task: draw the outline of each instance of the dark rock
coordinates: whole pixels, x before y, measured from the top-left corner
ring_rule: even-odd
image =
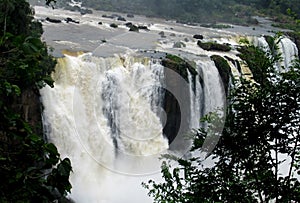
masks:
[[[175,71],[179,74],[188,82],[188,74],[187,70],[188,71],[194,76],[197,75],[197,72],[193,66],[189,63],[183,59],[177,56],[169,54],[167,54],[165,58],[165,59],[162,60],[162,65],[171,69]]]
[[[104,18],[108,18],[113,19],[115,17],[111,16],[108,16],[110,15],[103,14],[102,17]]]
[[[228,94],[229,80],[230,82],[231,73],[231,69],[227,61],[227,60],[222,57],[218,55],[212,55],[211,58],[213,60],[222,80],[226,95]]]
[[[171,33],[170,36],[175,37],[176,36],[175,33]]]
[[[102,25],[103,23],[102,22],[98,22],[98,25]]]
[[[162,38],[165,38],[166,37],[164,32],[162,31],[158,33]]]
[[[126,22],[128,23],[125,23],[125,27],[126,26],[130,28],[130,27],[134,25],[130,22]]]
[[[122,21],[126,21],[126,19],[124,17],[120,16],[116,18],[118,19],[116,20]]]
[[[91,14],[94,12],[92,10],[88,9],[86,9],[80,8],[80,14],[83,15],[87,14]]]
[[[69,17],[68,16],[65,20],[68,24],[70,22],[74,23],[79,24],[79,21],[76,21]]]
[[[130,27],[129,31],[139,32],[139,28],[137,26],[133,25],[129,26],[129,29]]]
[[[220,51],[227,52],[231,50],[231,49],[230,45],[226,44],[219,44],[215,42],[206,42],[204,43],[199,40],[197,43],[198,46],[205,50],[210,51]]]
[[[167,54],[161,62],[166,69],[164,72],[165,76],[165,84],[166,84],[163,107],[166,114],[167,119],[164,127],[163,132],[167,137],[169,141],[170,145],[170,149],[184,149],[186,146],[181,142],[173,142],[177,136],[181,137],[188,132],[189,121],[186,119],[190,114],[190,110],[189,108],[190,104],[190,100],[185,98],[190,98],[190,94],[188,82],[188,71],[192,74],[193,80],[195,80],[197,72],[188,62],[178,56]],[[183,77],[186,82],[181,82]],[[172,74],[173,71],[179,74]]]
[[[119,26],[117,24],[113,23],[109,25],[111,26],[109,27],[116,28]]]
[[[148,27],[143,25],[139,25],[138,28],[140,29],[149,31]]]
[[[203,35],[199,34],[195,34],[194,36],[193,34],[193,38],[198,39],[203,39],[204,38]]]
[[[134,15],[132,14],[127,14],[127,17],[130,18],[134,18]]]
[[[61,23],[62,21],[58,19],[54,19],[47,17],[46,16],[46,21],[53,23]]]
[[[186,47],[186,45],[182,42],[176,42],[175,44],[174,42],[173,48],[179,48]]]

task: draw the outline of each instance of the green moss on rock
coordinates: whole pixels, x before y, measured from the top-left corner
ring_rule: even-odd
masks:
[[[231,47],[227,44],[219,44],[215,42],[201,42],[200,39],[197,43],[198,46],[205,50],[210,51],[218,51],[227,52],[231,50]]]
[[[178,56],[169,54],[167,54],[165,58],[162,61],[162,65],[175,71],[179,74],[188,82],[188,70],[193,76],[197,75],[197,71],[196,71],[195,67],[193,67],[191,63],[186,61]]]
[[[211,58],[214,61],[215,65],[217,68],[223,83],[226,94],[227,94],[228,90],[229,81],[231,73],[231,69],[227,61],[227,60],[222,57],[218,55],[212,55]]]

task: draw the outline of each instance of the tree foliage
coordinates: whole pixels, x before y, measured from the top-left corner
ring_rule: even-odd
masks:
[[[212,136],[206,129],[199,129],[194,132],[194,141],[190,152],[195,155],[187,160],[179,157],[173,158],[177,164],[172,166],[168,160],[163,163],[161,170],[164,182],[158,183],[151,180],[143,186],[149,189],[149,195],[153,197],[156,202],[238,202],[298,202],[300,198],[300,183],[298,178],[300,174],[300,119],[300,62],[296,61],[290,68],[282,72],[277,71],[279,57],[277,52],[266,53],[254,46],[248,45],[240,49],[241,57],[252,70],[255,81],[243,78],[235,82],[235,86],[231,91],[230,101],[224,127],[221,134],[219,142],[214,150],[205,161],[201,155],[201,146],[207,136]],[[209,115],[205,120],[217,119]]]
[[[222,22],[227,22],[245,24],[250,24],[258,22],[251,18],[251,16],[259,15],[268,15],[273,18],[276,17],[276,20],[286,22],[292,20],[286,17],[291,14],[294,19],[300,19],[300,4],[298,0],[218,0],[183,0],[130,0],[132,1],[124,0],[86,0],[81,2],[83,6],[100,10],[113,11],[140,14],[148,16],[162,17],[168,19],[175,19],[181,22],[190,23],[194,22],[207,23],[213,23],[217,21]],[[70,8],[69,4],[72,0],[61,0],[57,3],[66,8]]]
[[[0,94],[1,98],[0,105],[0,175],[1,179],[0,190],[0,202],[49,202],[60,199],[70,192],[71,186],[68,179],[71,171],[70,159],[66,158],[62,160],[54,144],[45,142],[42,134],[40,112],[35,112],[40,119],[32,120],[28,116],[27,107],[36,103],[38,106],[38,89],[46,84],[52,85],[52,80],[50,74],[54,69],[56,62],[48,53],[47,47],[45,43],[41,41],[42,28],[41,24],[33,20],[33,11],[27,1],[23,0],[0,0],[0,24],[1,28],[0,33]],[[24,101],[25,96],[29,91],[35,96]]]

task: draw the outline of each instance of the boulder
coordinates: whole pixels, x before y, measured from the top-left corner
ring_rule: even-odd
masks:
[[[194,36],[193,34],[193,38],[198,39],[203,39],[204,38],[203,35],[199,34],[195,34]]]
[[[130,28],[129,31],[139,32],[139,28],[136,26],[132,24],[132,25],[128,27]]]
[[[174,43],[173,48],[179,48],[186,47],[186,43],[185,45],[184,43],[179,41],[179,42]]]
[[[68,16],[65,20],[68,24],[70,22],[74,23],[79,24],[79,21],[77,21],[69,17]]]
[[[132,14],[127,14],[127,17],[130,18],[134,18],[134,15]]]
[[[166,38],[165,33],[162,31],[158,33],[162,38]]]
[[[117,24],[113,23],[109,25],[111,26],[109,27],[116,28],[119,26]]]
[[[62,21],[58,19],[54,19],[47,17],[46,16],[46,21],[53,23],[61,23]]]
[[[128,23],[125,23],[125,27],[126,26],[130,28],[130,27],[134,25],[130,22],[126,22]]]
[[[140,29],[149,31],[148,27],[143,25],[139,25],[138,28]]]
[[[117,20],[121,21],[125,21],[127,20],[123,17],[122,16],[118,16],[117,19]]]

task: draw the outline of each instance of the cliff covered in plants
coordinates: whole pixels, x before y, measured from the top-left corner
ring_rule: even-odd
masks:
[[[68,179],[71,171],[70,159],[66,158],[62,160],[54,144],[46,142],[43,136],[39,97],[39,93],[38,89],[42,87],[46,84],[52,85],[52,80],[50,74],[54,69],[56,62],[48,53],[47,47],[45,43],[41,41],[42,28],[41,24],[33,20],[33,16],[34,12],[26,0],[0,0],[0,68],[0,94],[1,98],[0,105],[0,174],[1,178],[0,193],[0,202],[51,202],[55,200],[62,200],[70,190],[71,186]]]

